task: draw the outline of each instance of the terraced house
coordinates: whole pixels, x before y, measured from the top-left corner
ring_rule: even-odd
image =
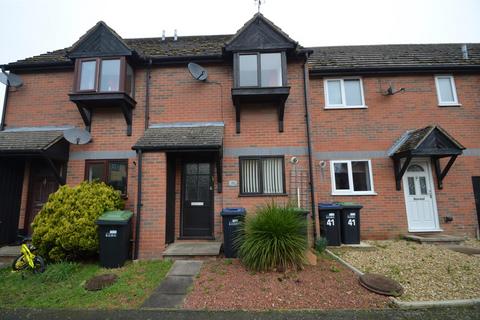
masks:
[[[160,257],[169,244],[188,240],[209,241],[222,239],[220,209],[227,207],[243,207],[251,214],[256,207],[270,201],[295,203],[311,212],[310,238],[318,237],[320,232],[316,207],[319,202],[352,201],[364,205],[361,214],[361,236],[365,239],[393,238],[406,233],[430,232],[474,236],[478,229],[480,158],[480,44],[384,45],[304,48],[261,14],[257,14],[233,35],[194,36],[124,39],[103,22],[99,22],[72,46],[8,64],[2,67],[23,78],[23,87],[9,89],[5,102],[0,134],[0,238],[3,243],[13,241],[18,233],[30,234],[30,223],[49,195],[62,184],[75,185],[84,180],[101,179],[121,191],[128,207],[134,212],[134,256],[142,259]],[[68,143],[63,132],[72,128],[87,129],[93,138],[86,144]],[[186,67],[191,62],[202,66],[190,65],[195,79]]]

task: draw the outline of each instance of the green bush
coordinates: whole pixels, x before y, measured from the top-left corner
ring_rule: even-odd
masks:
[[[328,243],[327,239],[324,237],[320,237],[315,243],[315,250],[319,253],[321,254],[322,253],[326,250]]]
[[[98,238],[96,220],[104,211],[123,209],[124,204],[119,192],[102,182],[84,182],[77,186],[71,187],[66,185],[61,187],[49,197],[48,201],[36,216],[32,225],[33,229],[33,244],[39,249],[39,253],[49,260],[56,261],[85,259],[94,256],[98,251]]]
[[[251,270],[256,271],[267,271],[271,270],[284,271],[290,268],[301,269],[305,261],[305,255],[308,244],[305,232],[306,228],[306,222],[304,218],[296,212],[295,208],[290,206],[280,207],[273,203],[263,207],[257,211],[255,215],[248,216],[242,225],[236,239],[239,257],[245,266]]]

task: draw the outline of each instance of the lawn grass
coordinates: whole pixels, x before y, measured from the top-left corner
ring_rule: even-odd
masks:
[[[24,273],[24,279],[19,272],[13,272],[9,269],[0,270],[0,307],[10,308],[17,307],[42,308],[98,308],[102,309],[127,308],[138,308],[165,276],[173,263],[167,259],[161,261],[143,261],[136,263],[128,262],[124,267],[117,269],[103,269],[95,264],[62,263],[48,265],[45,273],[37,275],[28,272]],[[118,281],[111,286],[95,292],[86,291],[83,287],[85,281],[96,275],[114,272],[118,277]]]

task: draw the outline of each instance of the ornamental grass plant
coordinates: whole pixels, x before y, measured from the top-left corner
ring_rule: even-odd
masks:
[[[241,226],[235,242],[238,249],[238,255],[244,265],[249,269],[253,271],[276,271],[283,272],[290,268],[298,269],[302,269],[306,259],[305,255],[308,245],[307,237],[306,233],[307,223],[304,217],[298,213],[298,210],[291,205],[279,206],[273,202],[260,208],[255,214],[248,216]]]

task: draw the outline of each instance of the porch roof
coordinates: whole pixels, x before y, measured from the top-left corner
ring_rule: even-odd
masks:
[[[133,147],[134,150],[193,150],[220,150],[223,144],[223,138],[224,130],[223,123],[193,124],[165,124],[153,126],[146,130],[144,136],[139,139]]]
[[[401,157],[407,155],[430,156],[446,156],[454,154],[461,154],[465,147],[462,145],[446,131],[438,125],[432,125],[419,129],[405,132],[403,136],[392,147],[389,153],[391,157]]]
[[[57,130],[46,131],[46,130],[33,131],[27,130],[24,131],[20,130],[7,130],[0,132],[0,153],[36,153],[48,150],[51,147],[58,142],[63,139],[63,131]]]

